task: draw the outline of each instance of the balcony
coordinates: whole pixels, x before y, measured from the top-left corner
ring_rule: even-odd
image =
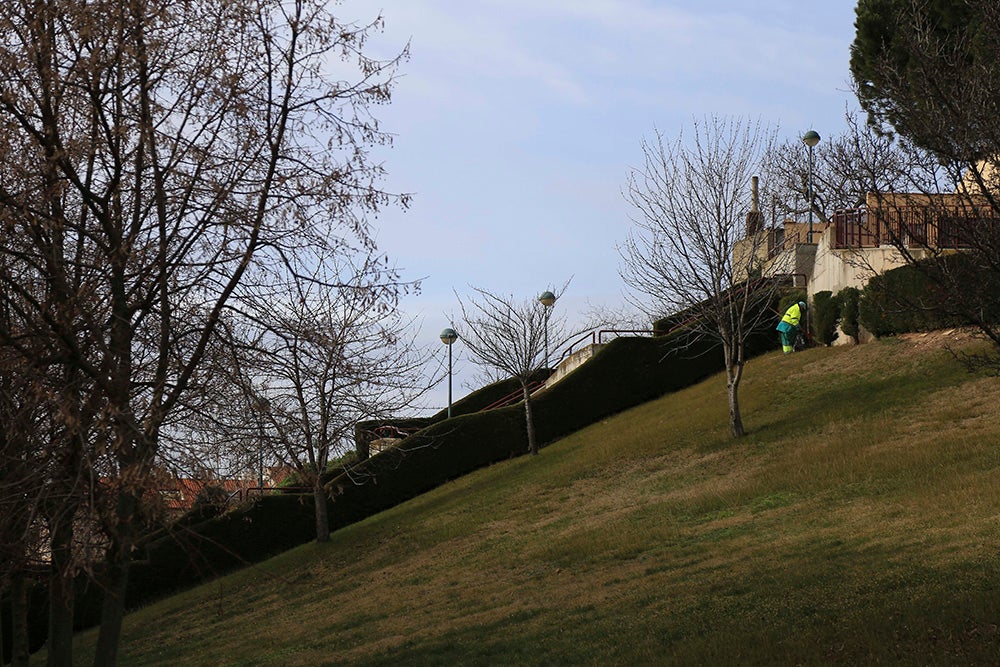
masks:
[[[882,246],[898,246],[910,248],[929,248],[954,249],[971,247],[984,230],[995,230],[1000,224],[1000,220],[980,215],[964,206],[935,205],[897,206],[889,208],[863,208],[840,210],[835,213],[832,220],[835,230],[833,249],[852,249],[875,248]]]

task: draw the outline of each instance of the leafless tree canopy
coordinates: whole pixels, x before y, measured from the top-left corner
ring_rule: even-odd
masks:
[[[311,487],[315,498],[318,542],[328,540],[327,497],[321,479],[333,457],[346,451],[358,421],[398,416],[415,408],[415,403],[435,381],[427,375],[429,351],[417,343],[419,331],[397,308],[400,296],[418,285],[404,282],[382,256],[364,253],[355,258],[321,257],[310,281],[298,281],[291,291],[282,288],[282,279],[276,282],[277,291],[262,289],[256,299],[242,301],[243,310],[228,328],[217,372],[235,389],[231,397],[222,397],[222,408],[243,406],[224,420],[226,433],[244,434],[269,450],[268,455],[295,469],[304,483]]]
[[[146,488],[161,451],[161,434],[172,412],[187,403],[219,324],[230,305],[254,290],[243,281],[261,266],[286,266],[303,248],[373,247],[365,214],[389,203],[406,201],[378,188],[381,167],[368,157],[371,146],[389,141],[368,110],[388,100],[399,57],[380,62],[365,55],[365,38],[382,23],[355,24],[338,21],[321,1],[240,0],[227,4],[155,0],[100,2],[14,0],[0,5],[0,152],[0,290],[12,310],[0,325],[2,356],[47,392],[36,401],[47,427],[46,477],[61,505],[48,511],[54,581],[50,663],[71,663],[72,577],[78,564],[72,555],[81,512],[102,528],[107,546],[101,581],[108,592],[97,661],[115,664],[128,562],[144,521]]]
[[[622,260],[621,274],[636,304],[657,316],[674,315],[684,322],[684,330],[690,335],[711,337],[722,344],[728,375],[731,429],[735,436],[744,434],[736,395],[744,363],[744,345],[749,335],[770,316],[762,306],[774,293],[780,268],[773,265],[763,274],[762,252],[763,234],[749,234],[746,221],[752,205],[751,177],[762,173],[772,152],[776,134],[759,123],[713,117],[694,123],[693,131],[668,141],[658,132],[654,140],[642,143],[644,164],[630,172],[624,195],[634,211],[632,233],[619,249]],[[745,252],[734,253],[741,242]]]
[[[529,450],[533,455],[538,453],[531,407],[531,378],[555,360],[548,355],[566,344],[575,334],[568,330],[565,318],[561,313],[552,314],[554,307],[546,307],[535,297],[522,298],[494,293],[485,289],[473,287],[473,296],[464,300],[459,296],[461,323],[456,325],[459,338],[475,362],[493,370],[498,376],[518,379],[523,391]],[[569,281],[560,288],[552,292],[557,299],[564,293]]]
[[[682,134],[668,143],[659,132],[654,142],[643,141],[644,165],[630,172],[624,198],[632,205],[633,231],[619,249],[623,261],[621,273],[635,303],[655,317],[673,314],[698,306],[707,317],[705,330],[714,332],[716,322],[729,319],[726,293],[758,273],[761,267],[750,261],[734,264],[733,249],[747,237],[746,215],[752,209],[750,179],[762,171],[773,151],[774,132],[755,123],[713,117],[695,124],[690,138]],[[767,200],[766,185],[761,201]]]
[[[865,204],[867,193],[875,191],[898,191],[908,183],[915,156],[901,149],[892,137],[878,131],[853,112],[845,112],[847,130],[842,134],[824,137],[814,148],[812,176],[813,182],[813,213],[819,221],[827,222],[836,210],[856,208]],[[799,137],[785,141],[776,147],[761,176],[771,186],[770,198],[761,204],[776,222],[785,217],[796,219],[808,212],[808,150]]]

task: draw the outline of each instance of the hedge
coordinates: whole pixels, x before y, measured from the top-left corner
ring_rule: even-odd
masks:
[[[331,521],[335,515],[338,526],[367,517],[478,468],[528,452],[523,404],[472,415],[467,415],[435,424],[405,440],[400,447],[385,451],[327,483],[333,502]],[[690,342],[676,335],[668,338],[617,338],[598,351],[592,359],[575,370],[569,376],[532,400],[538,442],[547,444],[609,416],[697,382],[723,369],[722,354],[718,344],[705,340]],[[774,348],[774,338],[766,331],[752,337],[750,355]],[[359,478],[369,478],[371,483],[358,484]]]
[[[522,404],[437,421],[395,447],[358,463],[326,483],[330,494],[330,528],[335,530],[378,513],[471,471],[528,452]],[[276,494],[258,498],[251,504],[201,523],[181,522],[169,532],[145,543],[131,568],[126,606],[131,609],[305,543],[316,537],[312,495]],[[720,345],[706,340],[689,341],[676,334],[657,338],[617,338],[601,348],[592,359],[533,400],[538,440],[545,445],[609,416],[697,382],[723,369]],[[101,587],[82,581],[77,608],[77,626],[83,628],[99,623]],[[769,327],[755,334],[748,343],[747,357],[775,348],[775,340]],[[476,397],[470,405],[487,401],[486,394]]]
[[[910,332],[925,331],[962,325],[967,323],[959,316],[947,314],[949,296],[925,273],[929,266],[920,267],[912,265],[906,265],[872,277],[862,291],[858,306],[858,321],[876,337],[880,337]]]
[[[518,380],[511,378],[488,385],[452,403],[452,418],[467,414],[477,413],[499,401],[521,391],[521,386]],[[362,458],[367,458],[372,430],[380,426],[394,426],[410,433],[425,428],[448,418],[448,412],[446,407],[431,417],[419,418],[399,418],[362,421],[355,426],[354,433],[356,447],[359,452],[366,452]],[[549,370],[539,370],[529,379],[532,383],[543,380],[550,374]]]
[[[814,337],[817,342],[829,346],[837,337],[837,324],[840,308],[831,291],[821,291],[814,294],[812,300],[812,306],[809,313]]]
[[[854,287],[846,287],[836,294],[836,299],[839,307],[838,320],[841,331],[847,336],[851,337],[857,342],[859,334],[859,327],[858,310],[861,291]]]

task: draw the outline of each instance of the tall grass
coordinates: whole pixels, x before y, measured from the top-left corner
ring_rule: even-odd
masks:
[[[748,436],[738,441],[728,437],[724,380],[720,377],[606,420],[544,449],[539,457],[512,460],[464,477],[387,512],[337,532],[327,546],[310,545],[133,613],[126,619],[122,664],[156,665],[835,664],[996,664],[998,649],[1000,470],[999,379],[970,376],[946,352],[920,350],[908,341],[887,341],[859,347],[814,350],[790,356],[769,355],[750,362],[742,394]],[[88,663],[94,634],[79,637],[81,664]]]

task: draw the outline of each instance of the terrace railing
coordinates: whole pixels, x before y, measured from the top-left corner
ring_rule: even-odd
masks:
[[[959,206],[906,206],[871,209],[864,208],[839,210],[833,216],[835,231],[834,247],[839,249],[862,248],[896,245],[915,247],[961,248],[970,246],[970,240],[980,231],[983,225],[997,225],[996,218],[984,217]]]

